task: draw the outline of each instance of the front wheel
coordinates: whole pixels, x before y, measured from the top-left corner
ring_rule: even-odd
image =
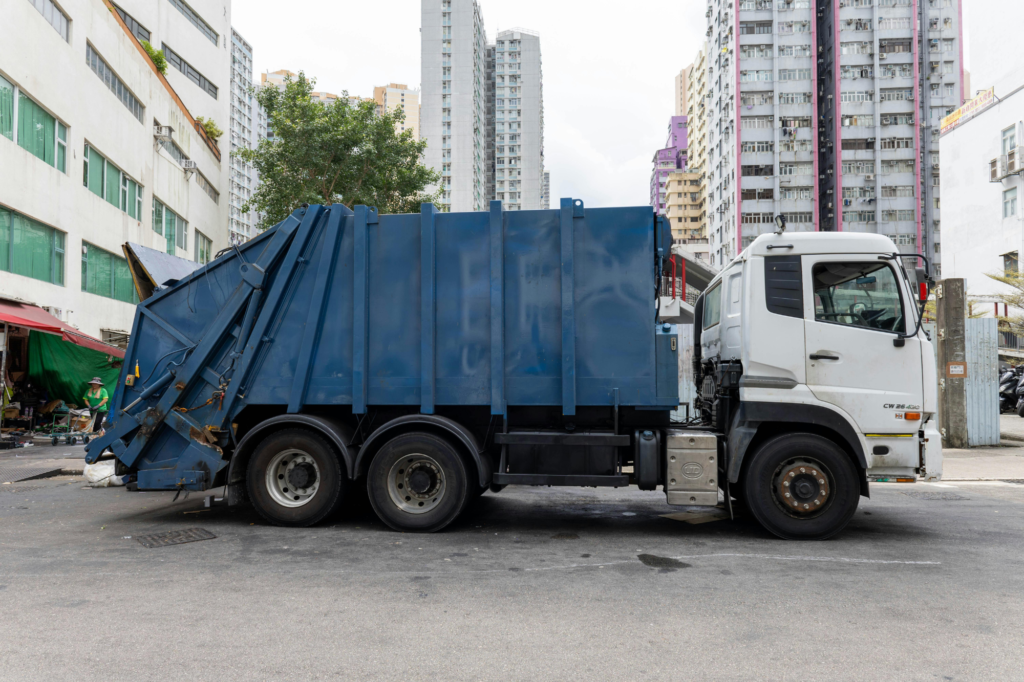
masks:
[[[469,468],[459,452],[447,441],[430,433],[414,432],[400,435],[385,444],[371,462],[366,480],[369,498],[375,512],[382,521],[394,530],[416,532],[433,532],[443,529],[463,511],[470,497]]]
[[[802,433],[779,436],[766,441],[754,452],[745,476],[743,494],[747,507],[765,529],[783,539],[806,540],[824,540],[840,532],[851,520],[859,504],[860,485],[858,473],[848,455],[832,441],[818,435]]]
[[[1019,417],[1024,417],[1024,399],[1022,399],[1018,404],[1016,408],[1016,413],[1017,413]]]
[[[338,456],[325,439],[313,432],[301,429],[288,429],[271,434],[259,444],[249,463],[246,474],[248,495],[258,513],[270,523],[283,526],[310,526],[331,515],[341,505],[348,482]]]

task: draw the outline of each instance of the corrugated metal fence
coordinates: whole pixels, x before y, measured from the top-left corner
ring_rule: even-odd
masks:
[[[997,320],[992,318],[965,319],[965,341],[967,366],[966,390],[968,437],[969,446],[998,445],[1000,424],[998,385],[998,337]]]

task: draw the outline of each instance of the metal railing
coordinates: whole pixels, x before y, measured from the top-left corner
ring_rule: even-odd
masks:
[[[1000,330],[998,333],[998,349],[1013,350],[1019,351],[1024,347],[1024,340],[1021,336],[1010,331],[1004,331]]]

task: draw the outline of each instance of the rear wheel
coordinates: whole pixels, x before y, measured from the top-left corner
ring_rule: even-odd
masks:
[[[310,526],[332,514],[341,504],[348,481],[337,454],[323,438],[312,432],[300,429],[289,429],[271,434],[259,444],[250,461],[247,471],[247,492],[257,512],[271,524],[286,526]]]
[[[784,539],[824,540],[840,532],[852,518],[858,506],[860,489],[858,474],[848,455],[832,441],[814,434],[790,434],[773,438],[761,445],[753,455],[744,480],[743,498],[749,510],[766,530]]]
[[[373,509],[382,521],[395,530],[417,532],[434,532],[442,529],[454,520],[464,509],[470,497],[469,468],[459,452],[447,441],[432,434],[421,432],[413,432],[397,436],[384,445],[371,462],[367,478],[367,490]]]

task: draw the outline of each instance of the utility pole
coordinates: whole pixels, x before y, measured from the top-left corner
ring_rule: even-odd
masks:
[[[936,352],[938,361],[940,422],[943,448],[968,448],[966,397],[966,375],[967,369],[965,343],[965,295],[964,278],[953,278],[939,281],[936,288],[937,332]]]

